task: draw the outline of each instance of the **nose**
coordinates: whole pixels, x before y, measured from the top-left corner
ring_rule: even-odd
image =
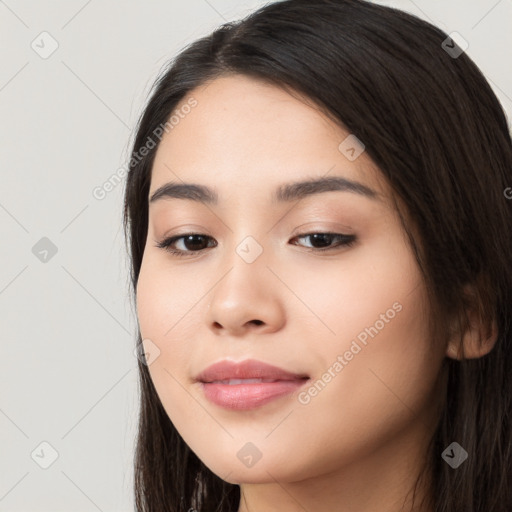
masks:
[[[283,290],[279,285],[279,281],[266,265],[265,257],[261,256],[251,263],[245,261],[236,254],[234,258],[230,260],[230,268],[213,288],[206,316],[209,328],[217,335],[236,336],[243,336],[246,332],[271,333],[281,329],[285,322],[285,311],[281,294]]]

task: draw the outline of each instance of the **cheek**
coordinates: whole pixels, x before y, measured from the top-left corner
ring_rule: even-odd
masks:
[[[435,352],[427,332],[426,306],[421,286],[412,290],[396,288],[380,302],[374,298],[348,311],[342,307],[339,320],[335,327],[339,333],[334,344],[325,336],[317,346],[321,351],[321,363],[310,386],[300,398],[300,405],[294,409],[294,422],[289,424],[288,428],[278,429],[273,433],[273,448],[287,445],[288,439],[302,439],[306,427],[317,433],[304,457],[322,461],[317,471],[334,470],[342,462],[357,460],[389,444],[401,432],[405,432],[419,418],[429,422],[436,399],[435,390],[442,359],[442,352]],[[421,441],[417,438],[410,443],[417,446]],[[378,319],[383,312],[385,320]],[[285,450],[280,454],[285,457]]]
[[[137,285],[136,297],[137,313],[142,337],[154,337],[161,340],[171,339],[175,331],[181,328],[183,324],[180,320],[199,298],[192,283],[188,286],[187,279],[178,271],[170,272],[169,266],[165,264],[165,259],[151,251],[145,254],[141,267]]]
[[[319,356],[320,363],[316,376],[318,385],[310,388],[311,394],[303,395],[306,410],[312,415],[320,417],[323,411],[331,410],[335,418],[327,427],[335,437],[340,424],[356,438],[383,435],[397,426],[397,422],[405,421],[411,410],[421,410],[432,398],[431,394],[439,373],[444,351],[430,339],[428,329],[429,309],[422,276],[410,250],[397,235],[394,241],[392,235],[384,242],[360,250],[333,264],[317,266],[314,272],[304,268],[300,273],[301,279],[295,281],[295,290],[312,311],[318,312],[322,322],[316,321],[316,330],[311,329],[302,341],[306,350]],[[293,279],[290,269],[288,279]]]
[[[193,334],[194,316],[195,312],[194,307],[201,300],[193,286],[187,286],[186,280],[177,272],[170,273],[168,269],[158,256],[147,255],[143,261],[137,285],[136,304],[141,336],[143,340],[150,340],[150,344],[155,344],[159,352],[158,357],[149,365],[149,370],[159,393],[161,386],[168,390],[169,384],[173,382],[172,376],[176,376],[181,382],[191,357]]]
[[[401,321],[408,317],[419,330],[423,330],[423,315],[427,319],[426,305],[423,301],[423,279],[411,252],[398,230],[388,230],[387,234],[367,243],[363,241],[360,246],[346,251],[337,258],[309,258],[299,257],[287,265],[283,264],[277,273],[284,283],[288,284],[295,296],[289,295],[286,307],[291,320],[310,329],[310,335],[301,340],[313,351],[323,351],[323,347],[333,347],[343,349],[350,341],[359,336],[361,340],[370,339],[368,330],[375,326],[379,332],[390,331],[388,326],[400,316]],[[326,343],[317,344],[318,337]],[[407,312],[398,311],[405,308]]]
[[[198,299],[192,287],[187,287],[164,267],[158,258],[147,255],[144,259],[139,276],[136,295],[137,313],[143,343],[151,348],[156,345],[158,356],[152,360],[148,367],[149,374],[162,404],[167,414],[176,427],[185,430],[191,428],[188,424],[192,416],[188,410],[190,406],[190,396],[184,388],[189,385],[189,363],[193,355],[193,335],[190,329],[193,305]]]

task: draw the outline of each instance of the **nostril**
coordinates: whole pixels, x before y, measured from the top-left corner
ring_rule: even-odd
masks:
[[[260,320],[252,320],[251,322],[257,325],[262,325],[264,322]]]

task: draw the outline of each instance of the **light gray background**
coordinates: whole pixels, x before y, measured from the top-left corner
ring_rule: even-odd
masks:
[[[127,1],[74,0],[30,1],[0,0],[0,224],[1,228],[0,303],[1,348],[0,369],[0,511],[133,511],[131,467],[137,414],[136,358],[133,354],[136,323],[128,291],[128,268],[121,225],[123,182],[99,201],[92,192],[127,162],[132,132],[152,83],[161,68],[178,50],[223,22],[239,18],[266,2],[253,0]],[[458,31],[470,45],[467,51],[484,72],[509,115],[512,111],[512,0],[398,0],[377,3],[398,7],[433,22],[447,32]],[[39,34],[46,30],[58,44],[57,50],[45,60],[30,45],[34,44],[40,53],[51,49],[52,40]],[[36,243],[45,236],[57,247],[57,254],[45,254]],[[59,456],[46,470],[40,466],[52,462],[52,449],[41,442],[49,443]]]

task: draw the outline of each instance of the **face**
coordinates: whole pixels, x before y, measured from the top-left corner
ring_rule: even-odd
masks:
[[[445,351],[428,336],[428,306],[423,280],[391,200],[389,188],[357,140],[304,99],[241,75],[220,78],[193,91],[180,105],[192,104],[162,139],[154,160],[149,198],[160,191],[150,203],[148,233],[137,289],[137,308],[141,334],[150,357],[149,372],[167,414],[186,443],[215,474],[232,483],[280,481],[297,481],[346,469],[378,457],[398,457],[417,453],[433,414],[439,370]],[[202,383],[196,377],[210,365],[224,361],[236,363],[253,360],[290,372],[287,378],[272,374],[277,383],[242,382],[249,376],[231,371],[232,383]],[[168,183],[208,186],[216,201],[175,189],[161,189]],[[289,186],[307,180],[318,183],[307,186]]]

